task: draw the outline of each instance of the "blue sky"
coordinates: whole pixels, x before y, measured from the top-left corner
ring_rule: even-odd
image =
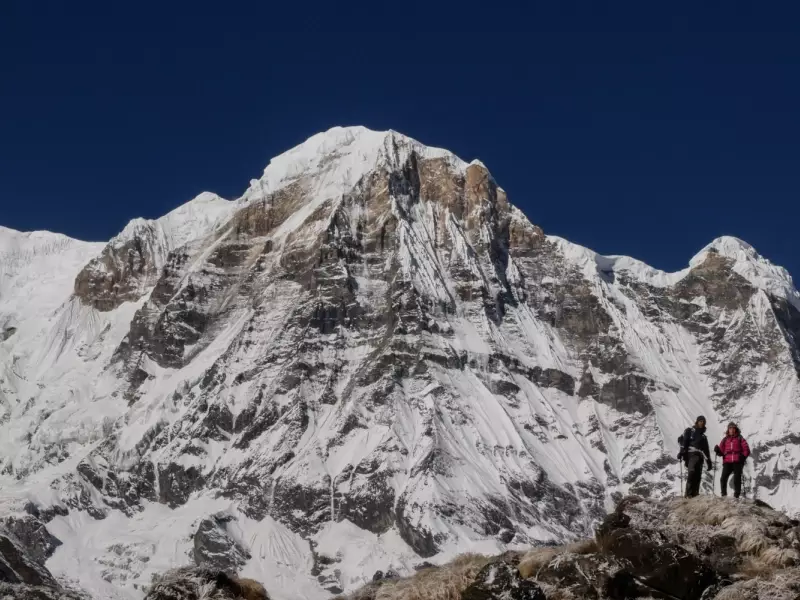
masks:
[[[764,255],[799,275],[800,259],[796,246],[800,208],[800,9],[793,4],[681,3],[534,3],[526,11],[507,12],[499,6],[313,3],[276,7],[266,2],[77,3],[5,1],[0,12],[0,224],[21,230],[48,229],[85,239],[105,240],[136,216],[157,217],[206,189],[234,199],[261,173],[269,158],[332,126],[360,124],[376,129],[395,129],[428,144],[448,148],[465,159],[481,158],[515,204],[546,231],[606,253],[630,254],[667,271],[682,268],[694,253],[718,235],[734,235],[749,241]]]

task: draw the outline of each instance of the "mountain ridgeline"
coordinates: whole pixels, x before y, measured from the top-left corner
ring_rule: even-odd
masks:
[[[43,523],[58,542],[44,559],[53,574],[68,573],[97,597],[133,597],[157,569],[189,562],[216,563],[261,580],[275,598],[322,597],[360,586],[378,569],[410,570],[423,559],[584,537],[624,493],[657,498],[680,492],[676,437],[700,412],[709,418],[711,438],[722,437],[722,425],[735,418],[754,447],[755,460],[747,467],[747,492],[791,514],[800,511],[800,297],[789,275],[739,239],[724,237],[711,242],[678,273],[663,273],[631,258],[602,256],[544,232],[518,211],[481,162],[465,163],[447,151],[427,147],[398,133],[336,127],[277,157],[236,202],[205,194],[156,221],[135,220],[106,245],[80,242],[54,234],[0,231],[0,483],[6,513]]]

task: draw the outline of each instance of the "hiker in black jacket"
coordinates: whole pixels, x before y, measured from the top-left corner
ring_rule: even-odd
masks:
[[[687,428],[682,437],[682,446],[677,458],[684,461],[687,467],[687,481],[685,493],[686,497],[694,497],[699,494],[702,475],[702,470],[704,459],[710,471],[712,466],[708,441],[705,434],[706,428],[706,419],[702,415],[697,417],[694,427]]]

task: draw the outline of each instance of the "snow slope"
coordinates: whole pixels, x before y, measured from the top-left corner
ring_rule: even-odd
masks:
[[[734,237],[714,240],[677,273],[665,273],[627,256],[604,256],[543,232],[515,208],[480,161],[467,162],[398,134],[355,127],[332,129],[275,158],[234,203],[207,193],[156,221],[134,220],[107,245],[87,244],[53,234],[0,232],[0,374],[0,504],[12,514],[34,513],[62,543],[46,563],[54,574],[74,580],[97,597],[139,598],[153,573],[195,560],[199,527],[212,513],[229,515],[214,539],[250,553],[240,572],[261,579],[275,598],[321,598],[362,585],[376,570],[408,572],[424,560],[439,562],[465,551],[487,552],[579,537],[625,492],[664,497],[680,490],[676,437],[698,413],[708,416],[712,446],[728,419],[737,419],[757,452],[747,471],[749,492],[783,510],[799,512],[800,299],[789,274]]]

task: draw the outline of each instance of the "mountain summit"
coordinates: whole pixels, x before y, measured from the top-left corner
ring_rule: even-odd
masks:
[[[629,257],[599,255],[562,239],[548,236],[513,205],[480,161],[470,163],[396,133],[335,127],[276,157],[240,198],[231,202],[207,193],[157,221],[135,220],[106,245],[89,244],[50,234],[0,233],[0,496],[11,527],[53,537],[41,558],[54,575],[68,577],[99,598],[138,598],[153,575],[180,564],[214,565],[262,581],[273,598],[322,598],[360,586],[379,570],[409,571],[424,560],[440,561],[464,551],[494,552],[512,546],[585,537],[616,500],[629,492],[655,498],[680,493],[676,438],[698,413],[708,416],[711,439],[723,436],[722,425],[735,418],[754,446],[755,461],[747,467],[748,493],[790,512],[800,511],[797,473],[800,466],[800,298],[788,273],[736,238],[716,239],[678,273],[663,273]]]

